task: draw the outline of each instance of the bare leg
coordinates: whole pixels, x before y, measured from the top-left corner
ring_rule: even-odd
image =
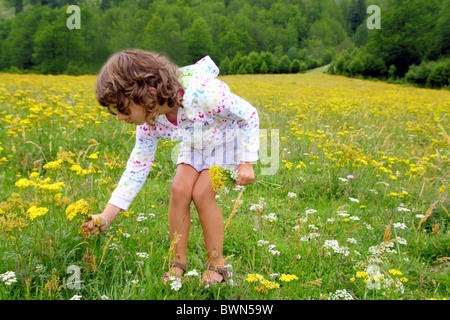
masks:
[[[173,261],[186,265],[187,264],[186,255],[187,246],[190,227],[190,204],[192,200],[192,192],[195,181],[199,177],[199,173],[192,167],[186,164],[179,164],[172,184],[168,215],[169,221],[170,238],[173,242],[175,233],[176,232],[180,237],[175,247],[175,256]],[[177,275],[182,275],[182,270],[174,266],[169,273]]]
[[[220,266],[223,261],[223,235],[224,227],[222,214],[215,200],[216,194],[211,185],[210,176],[208,170],[203,170],[195,182],[192,195],[194,203],[198,212],[203,231],[207,253],[207,266],[211,265],[214,267]],[[212,271],[207,270],[204,275],[211,280],[221,281],[224,277]]]

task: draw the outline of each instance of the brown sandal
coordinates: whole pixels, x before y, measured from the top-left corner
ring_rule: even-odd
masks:
[[[170,268],[178,268],[182,270],[183,271],[183,275],[187,268],[187,265],[182,264],[178,262],[171,261],[170,266]]]
[[[213,280],[211,281],[217,283],[221,283],[227,281],[228,281],[229,277],[228,272],[224,267],[214,267],[210,265],[208,266],[208,270],[212,271],[221,275],[224,278],[220,281]]]

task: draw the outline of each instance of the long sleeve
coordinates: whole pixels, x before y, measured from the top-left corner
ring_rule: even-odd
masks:
[[[203,108],[207,113],[210,112],[216,116],[225,120],[233,120],[237,122],[239,129],[237,133],[241,143],[242,148],[239,161],[253,162],[258,160],[259,140],[259,118],[257,109],[248,102],[231,92],[227,84],[217,79],[211,79],[203,86],[204,94],[198,95],[198,100],[199,106]]]
[[[114,190],[108,203],[112,204],[124,210],[127,210],[145,182],[148,175],[152,167],[159,137],[155,130],[149,128],[147,124],[136,127],[136,142],[134,147],[127,162],[126,168],[115,190]]]

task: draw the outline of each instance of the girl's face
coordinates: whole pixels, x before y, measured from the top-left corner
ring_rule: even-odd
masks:
[[[123,114],[119,112],[117,112],[117,119],[120,121],[124,121],[130,124],[141,125],[143,125],[146,121],[146,115],[145,108],[132,102],[131,102],[129,106],[130,111],[130,115]]]

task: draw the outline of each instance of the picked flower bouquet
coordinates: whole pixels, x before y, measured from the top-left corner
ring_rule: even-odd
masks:
[[[88,221],[92,219],[91,214],[91,206],[86,200],[82,199],[76,202],[71,204],[67,207],[65,212],[66,214],[67,219],[71,220],[75,219],[82,222]],[[94,221],[94,226],[100,228],[102,221],[102,219],[98,219]]]
[[[213,166],[208,169],[210,174],[212,188],[219,194],[221,193],[225,194],[229,192],[231,188],[231,184],[237,180],[239,172],[236,170],[229,167],[223,167],[219,165],[217,166]]]

